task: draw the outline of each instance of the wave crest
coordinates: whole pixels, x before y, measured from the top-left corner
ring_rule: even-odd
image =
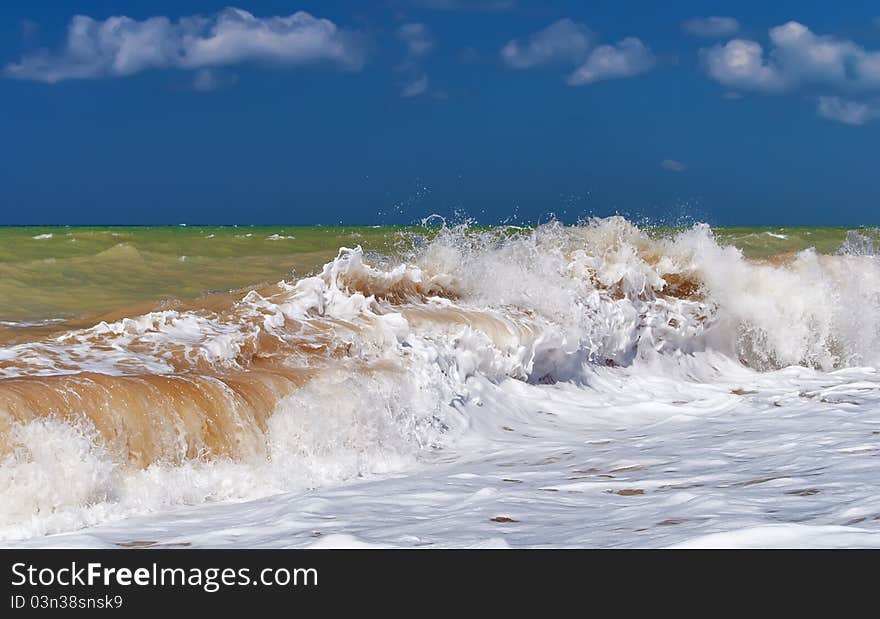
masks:
[[[83,329],[59,330],[50,336],[0,346],[0,444],[7,455],[0,468],[4,496],[16,497],[0,521],[8,537],[57,530],[93,521],[97,514],[138,512],[173,503],[254,495],[254,479],[264,492],[388,470],[452,442],[472,425],[459,404],[471,397],[471,381],[589,384],[594,367],[643,366],[645,372],[676,366],[684,358],[710,353],[759,372],[799,364],[827,370],[853,365],[877,365],[880,345],[880,266],[870,251],[825,256],[809,250],[771,260],[749,261],[734,247],[719,245],[709,226],[701,225],[665,236],[614,216],[570,228],[554,222],[531,230],[446,228],[408,252],[392,256],[365,256],[361,248],[344,248],[317,275],[237,294],[214,295],[185,306],[105,321]],[[24,466],[66,484],[57,462],[70,461],[84,480],[54,494],[32,494],[20,482]],[[156,477],[174,479],[188,488],[157,489]],[[25,519],[39,524],[21,529]]]

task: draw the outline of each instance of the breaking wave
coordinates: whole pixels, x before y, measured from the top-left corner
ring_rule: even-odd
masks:
[[[72,329],[59,324],[54,332],[31,340],[18,335],[0,345],[0,519],[0,538],[13,539],[61,531],[174,505],[250,498],[423,464],[466,435],[480,432],[481,424],[464,411],[474,379],[503,387],[511,379],[529,388],[562,381],[584,388],[583,398],[599,397],[588,388],[594,368],[681,374],[695,383],[734,367],[760,372],[801,364],[825,371],[848,366],[877,366],[880,358],[880,264],[864,242],[852,236],[836,256],[810,250],[750,262],[736,247],[720,245],[705,224],[660,239],[617,216],[573,227],[552,223],[531,230],[448,228],[394,256],[365,255],[360,248],[345,248],[315,276],[239,293],[210,295],[192,303]],[[500,414],[484,406],[481,415]]]

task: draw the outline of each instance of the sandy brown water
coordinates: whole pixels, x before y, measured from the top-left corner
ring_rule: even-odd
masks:
[[[360,330],[370,325],[317,315],[285,320],[270,331],[262,326],[269,312],[248,301],[253,295],[275,307],[286,303],[291,290],[279,280],[293,281],[316,270],[336,255],[339,247],[360,245],[391,257],[418,244],[418,230],[393,228],[174,228],[0,228],[0,346],[20,346],[23,354],[0,359],[0,450],[11,425],[49,416],[75,422],[83,421],[96,431],[113,454],[135,466],[203,458],[264,456],[266,424],[278,402],[326,368],[343,366],[360,372],[397,371],[401,368],[364,361],[358,347]],[[382,301],[377,310],[400,312],[413,327],[440,328],[463,325],[488,335],[494,342],[517,341],[532,329],[529,313],[507,308],[507,320],[455,306],[430,307],[421,303],[428,295],[456,299],[455,290],[435,283],[350,277],[347,288]],[[845,229],[765,229],[743,228],[716,231],[719,240],[737,245],[754,262],[784,266],[802,249],[812,246],[830,254],[846,240]],[[164,336],[181,319],[198,319],[229,334],[238,347],[234,358],[219,362],[202,353],[211,343]],[[664,294],[675,298],[700,299],[700,282],[684,273],[667,273]],[[654,265],[661,259],[656,246],[645,238],[642,258]],[[93,367],[103,356],[119,356],[111,371]],[[594,286],[617,300],[624,292],[597,281]],[[125,323],[145,318],[155,321],[138,331]],[[158,371],[151,363],[164,364]]]

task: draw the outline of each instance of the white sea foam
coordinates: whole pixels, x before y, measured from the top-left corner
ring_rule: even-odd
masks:
[[[780,544],[810,544],[810,530],[830,544],[876,545],[880,506],[873,498],[880,480],[871,474],[880,423],[880,265],[872,254],[853,252],[829,257],[805,250],[783,264],[749,262],[736,248],[719,246],[706,225],[658,241],[619,217],[572,228],[553,224],[509,234],[449,228],[399,261],[365,255],[359,248],[345,249],[316,276],[282,284],[271,294],[251,291],[227,313],[194,310],[157,312],[0,350],[3,376],[42,376],[87,370],[117,375],[179,372],[179,356],[211,368],[246,369],[243,351],[269,337],[325,350],[327,333],[346,356],[321,364],[319,375],[278,402],[266,430],[267,453],[255,458],[199,460],[134,469],[110,456],[90,430],[51,419],[12,426],[13,451],[0,468],[6,507],[0,509],[0,537],[35,544],[111,545],[136,535],[203,545],[310,545],[316,527],[328,533],[328,545],[663,545],[690,540],[697,545],[756,544],[777,529],[760,527],[797,522],[819,528],[781,531]],[[199,508],[199,528],[192,527],[190,511],[168,512],[171,507],[220,501],[249,503]],[[104,523],[75,537],[32,537]],[[518,520],[501,529],[495,515]],[[712,538],[733,529],[752,532]],[[303,496],[302,489],[320,487],[322,492]],[[322,515],[340,515],[330,526]]]

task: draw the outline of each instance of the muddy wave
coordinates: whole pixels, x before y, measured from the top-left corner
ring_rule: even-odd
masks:
[[[852,365],[877,365],[880,348],[880,267],[872,253],[861,250],[826,256],[810,250],[761,261],[746,260],[737,248],[720,244],[704,224],[660,239],[617,217],[572,227],[552,224],[521,231],[450,228],[399,256],[365,254],[359,247],[342,249],[317,275],[140,314],[119,316],[79,328],[45,325],[34,340],[10,335],[0,349],[0,488],[7,500],[0,512],[0,535],[9,538],[52,532],[174,504],[249,498],[300,485],[314,485],[392,470],[449,445],[476,426],[460,404],[471,398],[470,381],[589,384],[591,367],[667,367],[703,355],[758,372],[801,364],[825,371]]]

